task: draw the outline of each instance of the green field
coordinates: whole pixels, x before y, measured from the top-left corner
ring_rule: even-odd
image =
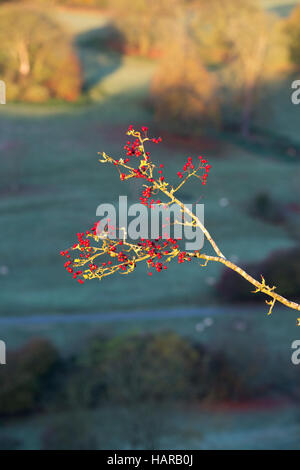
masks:
[[[195,410],[187,408],[172,407],[167,410],[159,410],[160,414],[157,423],[152,415],[151,424],[159,424],[165,433],[164,437],[159,436],[159,442],[155,449],[190,450],[201,449],[220,450],[224,449],[233,450],[294,449],[299,450],[299,411],[295,408],[284,408],[280,410],[250,411],[246,412],[236,411],[227,411]],[[139,445],[133,445],[129,438],[128,426],[119,424],[124,421],[125,409],[110,409],[106,407],[85,414],[79,413],[78,419],[87,420],[94,433],[97,437],[99,449],[144,449],[149,443],[148,436],[142,436]],[[41,438],[45,425],[53,422],[53,417],[47,416],[33,419],[24,423],[7,425],[5,429],[5,436],[25,441],[23,449],[30,450],[40,448]],[[59,419],[74,420],[74,416],[66,413]]]

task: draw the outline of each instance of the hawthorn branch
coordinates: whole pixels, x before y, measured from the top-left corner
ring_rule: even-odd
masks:
[[[195,167],[189,158],[183,169],[185,176],[179,171],[178,176],[184,180],[175,188],[167,182],[162,174],[163,164],[159,169],[153,164],[149,155],[145,150],[144,143],[148,141],[158,143],[160,139],[150,139],[147,135],[147,128],[142,128],[143,136],[131,126],[126,134],[135,137],[134,143],[130,142],[124,147],[127,151],[127,158],[115,159],[103,152],[100,163],[110,163],[117,167],[121,180],[126,180],[132,178],[141,178],[147,183],[142,186],[145,188],[142,203],[151,208],[153,204],[168,206],[174,203],[179,206],[182,214],[187,214],[191,220],[182,222],[175,220],[175,224],[197,227],[201,230],[212,247],[216,255],[209,255],[202,253],[198,250],[190,253],[180,250],[177,240],[171,238],[161,244],[158,240],[154,241],[148,240],[137,244],[127,241],[124,227],[122,241],[111,239],[109,229],[97,232],[97,222],[92,229],[84,234],[77,234],[79,242],[70,249],[80,251],[79,257],[70,261],[69,249],[60,253],[68,259],[65,264],[66,269],[77,279],[81,283],[85,282],[80,278],[87,279],[102,278],[115,273],[128,274],[133,271],[138,263],[144,261],[149,267],[155,267],[159,273],[163,269],[167,269],[167,264],[176,257],[180,263],[196,259],[205,261],[201,266],[205,267],[209,261],[220,263],[237,273],[255,287],[254,293],[262,293],[268,296],[266,303],[269,307],[268,315],[271,314],[276,301],[294,310],[300,311],[300,305],[287,299],[275,292],[276,287],[267,285],[263,276],[261,276],[261,281],[256,280],[240,267],[225,258],[217,244],[204,225],[195,214],[178,199],[175,195],[191,177],[199,178],[205,186],[210,165],[204,166],[208,162],[199,155],[199,164]],[[155,201],[149,198],[162,192],[168,200],[167,202]],[[102,256],[110,259],[97,265],[93,262]],[[129,164],[130,160],[129,155],[137,158],[137,167]],[[91,246],[90,240],[94,240],[99,246]],[[154,173],[156,169],[161,176],[155,178]],[[200,170],[205,170],[205,174],[200,175]],[[84,268],[77,272],[77,268]]]

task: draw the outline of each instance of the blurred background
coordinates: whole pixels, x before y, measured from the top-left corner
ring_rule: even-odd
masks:
[[[0,79],[6,82],[6,104],[0,106],[0,337],[7,345],[7,365],[0,365],[0,449],[300,449],[300,368],[291,363],[291,342],[300,337],[296,324],[297,312],[276,305],[270,318],[262,295],[251,295],[251,286],[221,266],[175,263],[165,272],[149,277],[144,265],[129,275],[79,285],[66,275],[59,252],[73,244],[77,232],[89,228],[95,220],[96,207],[103,202],[117,203],[119,195],[127,195],[130,203],[138,200],[139,188],[133,183],[120,183],[112,167],[98,164],[98,150],[118,157],[126,140],[128,124],[148,126],[152,136],[162,136],[164,142],[152,148],[152,160],[162,162],[171,180],[188,156],[205,155],[213,167],[206,187],[195,183],[185,186],[181,195],[184,202],[204,202],[206,225],[227,257],[258,278],[262,272],[268,284],[278,286],[278,292],[296,301],[300,299],[300,166],[300,105],[291,104],[292,82],[300,77],[300,3],[292,0],[130,0],[11,1],[0,1]]]

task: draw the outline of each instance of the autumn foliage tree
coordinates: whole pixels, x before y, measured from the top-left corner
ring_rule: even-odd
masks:
[[[151,85],[151,102],[153,103],[156,118],[159,123],[166,125],[177,131],[202,133],[203,129],[212,126],[217,126],[219,122],[219,108],[218,85],[216,77],[213,73],[208,71],[202,63],[194,44],[191,40],[186,32],[181,30],[175,41],[168,47],[159,64]]]

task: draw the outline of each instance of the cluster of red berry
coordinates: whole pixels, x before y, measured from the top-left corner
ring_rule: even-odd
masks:
[[[74,272],[73,265],[73,261],[69,260],[68,261],[64,263],[64,266],[69,273],[72,274],[73,274],[73,278],[75,279],[79,276],[82,275],[82,270],[79,270]],[[61,251],[60,255],[70,258],[70,255],[68,254],[68,250],[64,251]],[[77,279],[79,283],[83,284],[85,282],[80,278]]]
[[[204,169],[205,173],[199,177],[203,178],[202,179],[202,184],[205,185],[206,183],[207,177],[209,172],[211,168],[211,165],[207,165],[207,160],[200,156],[198,157],[199,161],[197,165],[193,164],[191,156],[190,158],[189,156],[187,161],[184,165],[182,171],[178,171],[177,174],[180,179],[184,178],[184,174],[182,173],[186,173],[186,177],[188,176],[195,175],[199,170]]]
[[[135,139],[133,142],[129,141],[125,144],[124,148],[126,151],[126,153],[127,157],[132,156],[140,157],[142,154],[141,150],[140,149],[140,143],[139,139]],[[128,158],[124,161],[125,163],[129,162],[129,158]]]
[[[159,261],[155,261],[155,257],[160,261],[163,257],[167,257],[166,263],[172,258],[178,256],[178,260],[181,253],[179,250],[178,239],[170,238],[163,242],[160,237],[154,241],[147,239],[142,241],[141,245],[148,251],[150,258],[147,262],[149,268],[154,267],[158,273],[163,269],[165,270],[167,269],[167,265]],[[149,274],[151,277],[152,273],[150,270]]]
[[[161,204],[161,200],[159,199],[158,198],[155,202],[154,198],[150,199],[152,194],[152,187],[150,186],[146,186],[142,193],[142,196],[139,198],[141,202],[141,204],[145,205],[146,207],[153,208],[155,204]]]
[[[108,271],[112,268],[112,273],[118,271],[125,271],[130,267],[135,267],[137,259],[136,254],[141,258],[145,259],[149,268],[155,268],[157,272],[167,269],[167,263],[173,258],[178,257],[178,262],[181,263],[185,260],[190,259],[185,252],[181,252],[178,245],[179,239],[170,238],[163,241],[161,235],[157,240],[143,239],[135,245],[122,241],[102,240],[102,249],[90,247],[90,240],[83,238],[84,234],[82,233],[77,235],[80,240],[79,243],[73,245],[72,250],[80,250],[79,259],[68,259],[64,265],[66,269],[79,283],[84,284],[84,278],[91,278],[96,277],[101,278],[104,274],[107,275]],[[91,255],[91,250],[93,259],[104,254],[115,259],[116,263],[113,264],[111,260],[97,264],[93,261],[89,262]],[[75,269],[79,266],[84,266],[86,263],[89,268],[84,271]],[[86,235],[94,239],[98,236],[87,230]],[[61,255],[70,258],[69,250],[61,251]],[[152,271],[149,271],[149,275],[152,276]]]
[[[191,261],[191,257],[186,254],[187,253],[183,251],[179,253],[178,257],[178,261],[180,264],[187,260],[188,261],[190,262]]]
[[[94,249],[90,245],[90,240],[83,237],[91,235],[95,235],[96,233],[97,222],[96,221],[93,227],[92,226],[91,233],[88,229],[85,233],[77,233],[78,242],[73,245],[72,250],[78,249],[82,252],[78,256],[83,259],[89,260],[91,253]],[[64,256],[69,259],[65,262],[64,266],[69,273],[72,274],[74,279],[83,274],[83,270],[74,271],[74,267],[76,266],[76,262],[74,265],[74,260],[71,261],[70,258],[69,250],[65,250],[60,252],[61,256]],[[93,271],[97,269],[97,265],[90,263],[89,268]],[[78,278],[77,281],[82,284],[84,281],[80,278]]]

